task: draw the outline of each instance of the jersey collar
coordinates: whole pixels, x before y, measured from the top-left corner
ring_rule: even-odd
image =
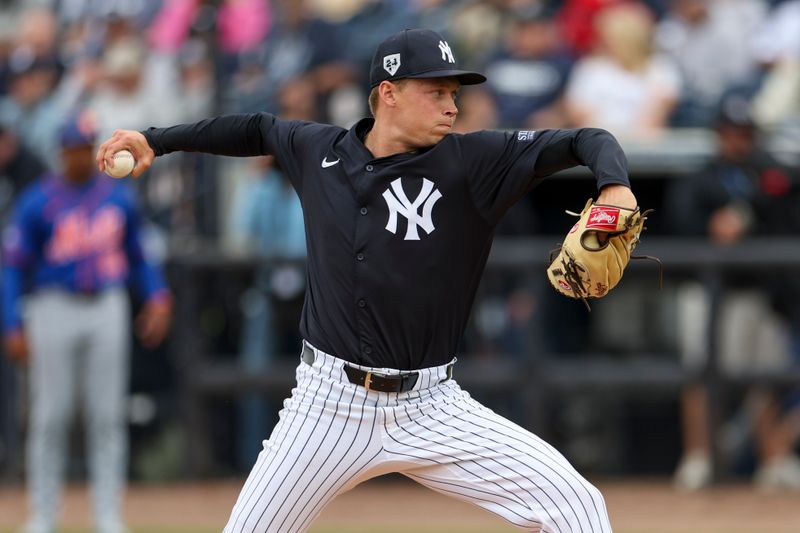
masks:
[[[365,147],[364,140],[368,132],[374,127],[375,118],[363,118],[356,123],[347,133],[342,141],[337,147],[337,151],[341,151],[349,160],[356,162],[370,162],[381,161],[385,162],[410,158],[434,148],[436,145],[413,152],[401,153],[395,154],[381,158],[375,158],[371,152]]]

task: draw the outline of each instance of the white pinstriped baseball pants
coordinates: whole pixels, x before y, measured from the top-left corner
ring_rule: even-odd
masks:
[[[605,505],[600,492],[580,475],[557,450],[531,433],[489,410],[469,396],[454,380],[447,380],[446,366],[423,369],[413,390],[405,393],[378,393],[350,383],[343,371],[344,361],[316,349],[313,366],[301,362],[297,370],[297,385],[281,411],[279,420],[249,475],[234,506],[224,533],[285,533],[305,531],[329,501],[363,481],[390,472],[398,472],[438,492],[478,505],[524,530],[551,533],[612,533]],[[381,373],[399,373],[395,370],[370,369]]]

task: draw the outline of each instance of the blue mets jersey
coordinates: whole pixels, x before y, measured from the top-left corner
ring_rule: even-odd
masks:
[[[81,185],[70,184],[62,176],[52,175],[40,179],[23,192],[16,204],[13,218],[6,229],[3,240],[4,256],[3,315],[5,331],[21,328],[21,296],[28,290],[34,291],[46,287],[58,288],[75,293],[91,295],[132,282],[146,300],[167,294],[166,286],[160,270],[145,258],[140,241],[140,219],[133,191],[123,183],[98,175]]]

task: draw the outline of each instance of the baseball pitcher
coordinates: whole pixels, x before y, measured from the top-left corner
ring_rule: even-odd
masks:
[[[628,180],[625,157],[615,138],[601,129],[452,133],[458,110],[456,99],[460,86],[485,82],[484,75],[459,69],[450,44],[435,31],[415,29],[393,34],[378,46],[370,69],[372,114],[348,130],[324,124],[284,120],[266,113],[217,117],[196,123],[140,132],[118,131],[98,149],[97,162],[102,170],[120,149],[130,149],[138,162],[132,174],[139,175],[160,155],[176,151],[196,151],[233,156],[273,155],[291,180],[304,209],[308,255],[308,282],[300,328],[304,338],[296,384],[246,481],[224,532],[304,532],[329,500],[363,481],[388,472],[399,472],[436,491],[478,505],[524,530],[552,533],[608,533],[612,530],[601,493],[581,476],[558,451],[532,433],[482,406],[457,384],[456,353],[492,243],[495,227],[509,208],[551,174],[565,168],[586,164],[596,176],[602,215],[590,206],[580,231],[599,243],[591,249],[565,243],[563,260],[550,267],[555,284],[575,298],[603,296],[618,280],[624,265],[604,274],[601,257],[618,252],[624,260],[632,249],[641,219]],[[608,286],[600,293],[583,291],[598,281]]]

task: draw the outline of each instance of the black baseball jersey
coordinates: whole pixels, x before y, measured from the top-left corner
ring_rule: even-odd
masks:
[[[433,147],[376,159],[362,143],[374,120],[365,118],[349,130],[310,122],[281,120],[267,113],[218,117],[192,124],[160,129],[152,128],[143,133],[158,156],[173,151],[198,151],[231,156],[274,155],[299,195],[304,211],[308,254],[308,282],[300,328],[301,335],[321,350],[358,364],[399,369],[413,369],[445,364],[454,356],[468,317],[491,246],[496,225],[507,210],[547,176],[561,169],[583,164],[594,172],[599,187],[614,183],[628,185],[625,155],[614,138],[604,130],[484,131],[467,134],[450,134]]]

